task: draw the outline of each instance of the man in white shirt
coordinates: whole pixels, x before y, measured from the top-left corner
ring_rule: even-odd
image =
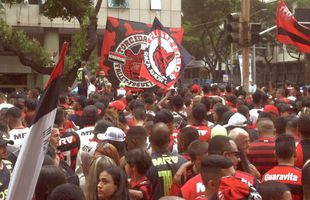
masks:
[[[13,105],[8,103],[7,102],[7,98],[5,94],[4,93],[0,93],[0,110],[4,108],[9,108],[13,107]]]
[[[7,139],[14,141],[14,143],[13,147],[16,147],[14,148],[19,149],[22,144],[24,139],[26,135],[29,131],[29,128],[23,126],[22,121],[22,112],[20,108],[16,107],[12,107],[7,110],[6,115],[7,124],[8,124],[10,130],[9,131],[9,138]]]

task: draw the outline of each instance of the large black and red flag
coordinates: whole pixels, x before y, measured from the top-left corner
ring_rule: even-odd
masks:
[[[100,70],[104,70],[107,77],[114,87],[118,87],[120,82],[124,83],[127,89],[135,90],[152,88],[156,85],[149,80],[140,76],[140,70],[145,48],[148,44],[147,39],[153,25],[142,23],[119,19],[111,17],[108,17],[102,46],[100,63],[99,64]],[[175,41],[181,42],[183,35],[183,28],[163,28],[170,32]]]
[[[281,0],[277,10],[277,35],[276,37],[278,41],[287,44],[293,45],[297,47],[299,51],[306,53],[310,53],[310,29],[305,26],[304,26],[297,21],[286,5],[283,0]]]
[[[168,89],[175,84],[185,67],[193,58],[180,44],[178,41],[173,38],[168,30],[165,30],[163,26],[157,18],[155,18],[153,24],[152,29],[148,36],[147,41],[148,43],[144,52],[143,59],[141,66],[140,76],[152,82],[158,86],[164,89]]]
[[[41,168],[50,138],[52,127],[53,126],[57,108],[59,94],[60,90],[61,78],[63,70],[65,57],[68,47],[68,43],[64,42],[58,62],[52,73],[50,78],[40,99],[40,101],[35,113],[30,130],[27,134],[23,143],[14,168],[11,181],[9,185],[7,199],[10,200],[30,200],[32,199],[36,184]]]

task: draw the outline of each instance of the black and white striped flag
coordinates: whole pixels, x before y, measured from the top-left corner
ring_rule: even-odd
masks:
[[[24,141],[15,166],[8,190],[7,199],[10,200],[31,200],[35,189],[36,184],[50,139],[52,126],[53,126],[57,108],[59,92],[61,81],[61,77],[63,70],[65,57],[68,47],[68,43],[64,42],[58,62],[52,73],[50,78],[40,99],[39,105],[36,110],[36,114],[29,131]]]

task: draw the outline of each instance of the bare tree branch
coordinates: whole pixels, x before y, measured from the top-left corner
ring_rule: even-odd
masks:
[[[18,49],[16,48],[12,45],[9,45],[5,46],[5,49],[14,53],[19,59],[22,64],[26,66],[30,67],[37,72],[43,74],[50,75],[53,69],[52,67],[45,67],[43,63],[39,63],[38,61],[34,61],[32,58],[27,55],[23,53]]]

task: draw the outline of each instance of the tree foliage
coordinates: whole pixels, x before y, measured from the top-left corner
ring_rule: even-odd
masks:
[[[63,91],[74,82],[77,70],[80,66],[83,60],[87,61],[92,57],[91,55],[97,44],[97,15],[100,9],[102,2],[102,0],[97,1],[95,6],[91,0],[67,0],[63,1],[55,0],[47,0],[41,9],[44,15],[52,20],[55,18],[61,17],[62,19],[70,21],[74,18],[77,19],[80,24],[80,29],[73,37],[68,56],[67,57],[65,65],[65,72],[63,78]],[[12,31],[12,28],[5,23],[5,21],[1,20],[0,26],[0,45],[4,48],[15,53],[23,64],[30,67],[36,71],[43,74],[51,74],[52,68],[45,67],[49,65],[49,56],[41,45],[34,39],[29,38],[24,32],[18,31]],[[6,3],[10,4],[19,3],[23,3],[23,0],[5,0]]]
[[[193,1],[189,0],[182,0],[183,10],[184,15],[182,24],[185,30],[185,34],[183,44],[196,59],[204,60],[211,72],[215,81],[219,79],[216,75],[215,68],[224,63],[229,59],[230,50],[230,46],[226,39],[225,29],[223,27],[227,14],[234,12],[241,12],[241,6],[242,0],[197,0]],[[275,25],[276,19],[276,12],[279,1],[277,1],[270,3],[265,3],[259,0],[250,0],[250,22],[258,22],[262,23],[262,30],[269,28]],[[286,4],[291,8],[292,4],[296,1],[299,6],[305,6],[309,4],[308,1],[298,0],[300,1],[292,0],[285,0]],[[264,36],[275,39],[274,31]],[[237,51],[241,48],[237,46],[234,50]]]
[[[49,56],[48,54],[37,40],[29,38],[23,31],[12,30],[12,28],[6,24],[4,20],[0,18],[0,46],[4,49],[12,52],[20,58],[21,63],[27,66],[30,66],[36,71],[43,74],[50,74],[53,69],[44,67],[48,65],[49,61]]]

